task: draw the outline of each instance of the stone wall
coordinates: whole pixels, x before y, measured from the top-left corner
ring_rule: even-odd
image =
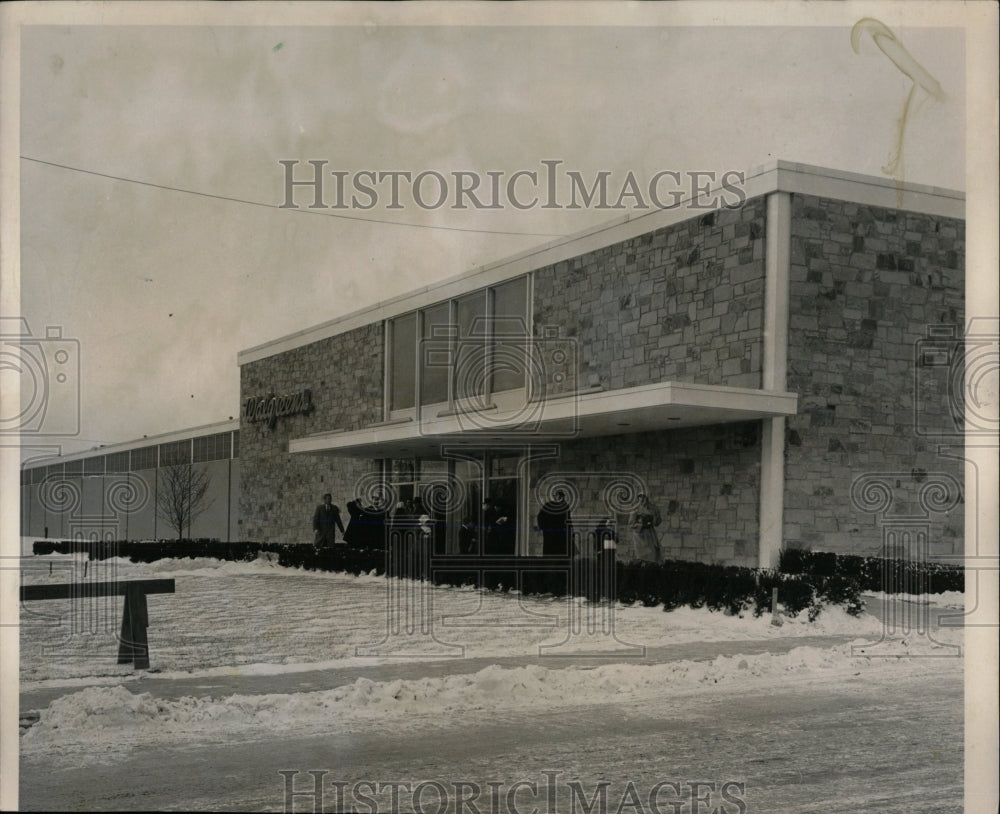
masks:
[[[717,385],[760,387],[761,369],[766,205],[764,197],[747,201],[740,209],[722,209],[537,270],[534,274],[534,327],[537,338],[553,330],[574,342],[578,371],[564,376],[562,385],[550,383],[548,393],[557,393],[600,382],[607,391],[670,380]]]
[[[299,414],[278,418],[273,429],[264,422],[241,421],[240,448],[240,488],[241,539],[263,542],[293,543],[312,542],[311,517],[324,492],[331,492],[347,523],[346,502],[353,498],[356,480],[375,466],[372,461],[317,455],[291,455],[288,451],[289,439],[313,433],[340,429],[355,430],[381,420],[383,400],[383,324],[375,323],[261,360],[241,366],[241,407],[249,397],[296,392],[310,388],[314,410],[306,415]]]
[[[529,494],[529,521],[533,526],[540,504],[537,487],[556,474],[567,481],[580,498],[572,513],[577,530],[590,532],[608,511],[604,490],[613,482],[640,483],[661,512],[662,522],[658,529],[663,558],[751,566],[757,565],[760,461],[760,421],[663,431],[584,439],[560,445],[559,460],[533,462]],[[632,559],[635,549],[629,534],[624,532],[627,514],[616,514],[620,535],[618,558]],[[530,535],[531,554],[541,554],[541,534]]]
[[[884,522],[913,516],[913,531],[925,525],[934,555],[960,554],[963,544],[963,507],[954,485],[962,482],[962,462],[938,454],[939,443],[959,444],[951,452],[961,452],[961,436],[948,429],[947,371],[917,365],[918,342],[926,338],[928,328],[962,327],[964,316],[964,223],[956,220],[794,194],[792,198],[792,221],[788,389],[800,393],[799,414],[787,420],[784,525],[786,545],[847,553],[874,554],[881,550]],[[857,489],[852,501],[851,484],[864,475],[885,485],[865,496]],[[881,491],[886,491],[892,501],[879,509]],[[917,387],[924,393],[918,410],[914,410]],[[939,481],[949,494],[932,491]]]
[[[912,534],[928,534],[932,554],[959,554],[963,549],[962,462],[939,453],[942,442],[960,452],[962,438],[949,413],[949,367],[926,367],[915,364],[929,329],[961,331],[964,315],[964,224],[960,221],[795,194],[793,198],[787,390],[799,393],[799,414],[786,420],[785,545],[863,554],[880,553],[886,523],[910,517]],[[572,345],[572,369],[560,384],[550,376],[548,396],[598,382],[608,391],[670,380],[717,385],[761,387],[766,201],[759,197],[737,210],[720,210],[534,271],[533,317],[536,335]],[[376,466],[374,461],[288,455],[288,439],[319,431],[360,429],[382,418],[384,338],[380,322],[243,366],[240,398],[311,388],[315,412],[279,419],[274,429],[244,421],[240,440],[242,539],[308,542],[312,509],[326,490],[343,509],[356,479]],[[594,523],[608,512],[601,497],[609,472],[633,473],[641,479],[664,515],[660,531],[665,557],[755,566],[758,541],[760,422],[575,440],[560,445],[560,460],[533,463],[529,520],[539,511],[534,488],[544,475],[560,470],[575,477],[581,497],[573,515]],[[531,534],[531,553],[540,553],[540,534]],[[623,535],[620,554],[629,558],[632,543]],[[860,477],[877,484],[866,492]]]

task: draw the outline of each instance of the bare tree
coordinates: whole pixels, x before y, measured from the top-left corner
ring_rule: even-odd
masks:
[[[178,540],[183,539],[185,526],[190,534],[191,522],[212,505],[215,499],[209,499],[208,495],[211,479],[205,470],[186,463],[165,466],[160,469],[160,482],[157,491],[157,513],[163,519],[178,533]]]

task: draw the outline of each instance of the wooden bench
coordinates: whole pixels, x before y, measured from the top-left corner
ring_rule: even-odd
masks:
[[[153,579],[147,580],[32,585],[22,586],[20,590],[21,601],[64,599],[78,600],[114,596],[125,596],[117,663],[122,664],[132,661],[135,669],[148,669],[150,665],[147,635],[148,619],[147,594],[176,592],[174,579]]]

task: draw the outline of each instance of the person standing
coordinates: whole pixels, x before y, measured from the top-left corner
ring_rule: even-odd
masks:
[[[612,517],[605,517],[594,531],[597,563],[597,576],[596,587],[598,595],[603,597],[610,602],[614,602],[617,596],[616,583],[616,555],[618,536],[612,524]]]
[[[348,502],[346,506],[350,519],[346,530],[343,534],[343,540],[350,546],[357,548],[367,547],[365,524],[365,512],[360,500],[356,499]]]
[[[661,524],[661,516],[659,510],[649,499],[647,495],[641,493],[638,497],[639,503],[636,509],[630,517],[629,528],[633,536],[635,559],[656,563],[660,561],[661,555],[659,540],[656,528]]]
[[[339,507],[332,503],[332,496],[329,492],[323,495],[323,502],[317,506],[313,516],[313,527],[315,534],[314,544],[318,550],[327,549],[334,545],[336,538],[336,531],[338,527],[343,535],[345,530],[341,520]]]
[[[380,506],[377,500],[362,506],[363,514],[361,519],[364,523],[361,527],[362,533],[362,547],[385,551],[386,545],[388,508]]]
[[[498,521],[501,515],[499,508],[492,498],[487,497],[483,502],[482,507],[483,526],[482,543],[482,552],[487,555],[493,555],[501,553],[500,548],[500,540],[498,526]]]
[[[509,505],[503,501],[499,501],[495,504],[496,510],[496,515],[493,531],[495,538],[492,553],[503,555],[514,555],[516,551],[516,526],[513,513]]]
[[[564,490],[557,490],[552,497],[543,504],[537,516],[537,527],[543,534],[543,556],[568,556],[573,552],[572,539],[572,523],[569,503]]]
[[[459,552],[462,554],[479,554],[478,543],[478,538],[475,521],[471,516],[466,516],[463,520],[458,533]]]

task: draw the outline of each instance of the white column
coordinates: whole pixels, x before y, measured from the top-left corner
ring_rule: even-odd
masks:
[[[758,566],[764,568],[777,568],[783,537],[784,446],[785,421],[783,417],[763,420],[760,493]]]
[[[762,373],[762,390],[785,392],[787,385],[788,300],[789,296],[791,220],[791,201],[789,193],[775,192],[767,197]],[[759,520],[758,567],[776,568],[783,540],[784,454],[785,418],[763,419]]]

